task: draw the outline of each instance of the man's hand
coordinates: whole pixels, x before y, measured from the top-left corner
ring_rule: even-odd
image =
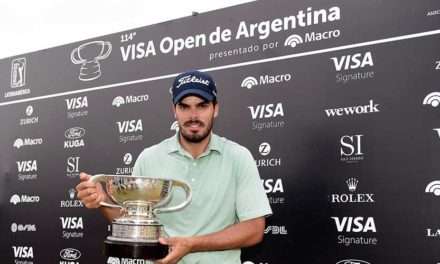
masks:
[[[92,176],[86,173],[82,172],[81,171],[80,178],[82,182],[76,186],[77,193],[77,197],[83,204],[86,208],[97,208],[100,206],[100,202],[105,200],[105,195],[101,185],[99,182],[94,183],[88,181],[91,177]]]
[[[191,252],[191,244],[190,239],[192,238],[173,237],[171,238],[159,238],[159,242],[164,245],[169,245],[171,249],[170,253],[164,258],[159,260],[154,261],[160,264],[173,264],[177,263],[180,259],[186,255]]]

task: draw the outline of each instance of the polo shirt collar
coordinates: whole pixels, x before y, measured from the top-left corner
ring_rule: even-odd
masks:
[[[223,149],[219,137],[215,134],[211,132],[211,137],[206,150],[205,151],[201,156],[203,156],[207,155],[212,151],[216,151],[220,153],[221,154]],[[179,133],[181,132],[176,132],[176,134],[172,137],[168,143],[168,148],[167,146],[168,153],[171,153],[178,152],[182,155],[185,155],[186,152],[180,144],[179,139]]]

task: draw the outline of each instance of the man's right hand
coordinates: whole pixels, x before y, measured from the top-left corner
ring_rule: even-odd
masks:
[[[97,208],[100,206],[100,202],[105,200],[106,196],[102,187],[99,182],[94,183],[88,181],[92,176],[86,173],[82,172],[80,174],[80,179],[83,181],[77,185],[76,188],[77,193],[77,197],[82,203],[86,208]]]

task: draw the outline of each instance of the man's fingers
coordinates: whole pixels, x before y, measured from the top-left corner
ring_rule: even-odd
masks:
[[[91,177],[92,176],[84,172],[81,172],[80,175],[80,179],[84,181],[88,181]]]
[[[160,237],[158,240],[160,244],[165,245],[169,245],[169,243],[168,239]]]

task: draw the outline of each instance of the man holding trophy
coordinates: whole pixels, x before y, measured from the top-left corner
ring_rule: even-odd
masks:
[[[179,132],[174,136],[144,150],[139,156],[135,164],[132,176],[122,177],[118,176],[81,174],[81,182],[77,187],[78,197],[87,208],[100,208],[107,218],[113,221],[112,234],[105,242],[105,251],[124,254],[118,249],[123,247],[148,252],[152,248],[156,250],[165,246],[166,252],[160,258],[146,253],[145,259],[153,259],[158,263],[200,263],[231,264],[240,263],[240,248],[251,246],[261,242],[263,238],[265,226],[265,217],[272,214],[271,209],[251,153],[244,147],[212,133],[213,120],[217,117],[219,109],[216,86],[210,75],[197,71],[190,71],[180,74],[175,78],[172,89],[174,113],[179,125]],[[99,182],[107,182],[106,193]],[[110,200],[117,203],[116,208],[107,202]],[[153,245],[156,241],[154,247],[146,248],[145,245]]]

